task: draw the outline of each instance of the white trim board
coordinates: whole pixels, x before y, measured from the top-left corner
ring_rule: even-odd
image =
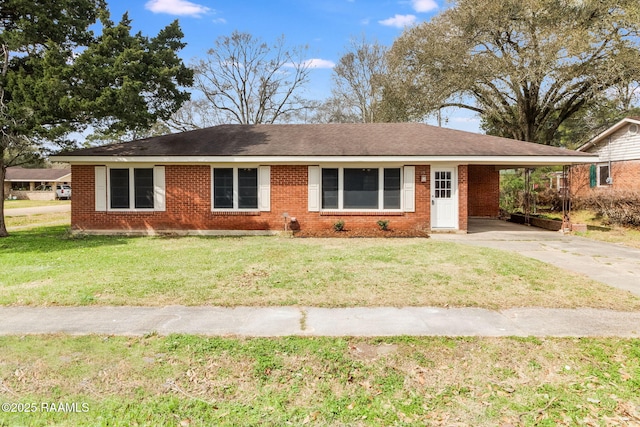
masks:
[[[531,166],[585,164],[598,162],[598,155],[536,156],[397,156],[346,156],[342,157],[332,156],[157,156],[139,157],[101,156],[60,156],[50,156],[51,161],[68,162],[72,164],[89,164],[93,165],[115,163],[150,163],[167,165],[172,164],[196,164],[229,163],[275,165],[304,165],[324,163],[376,163],[426,164],[447,163],[490,165]]]

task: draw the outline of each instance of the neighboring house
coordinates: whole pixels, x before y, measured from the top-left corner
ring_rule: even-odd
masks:
[[[623,190],[640,191],[640,118],[625,118],[579,148],[578,151],[592,154],[598,156],[598,160],[591,165],[573,167],[570,181],[573,194],[580,196],[586,195],[591,191],[614,190]]]
[[[71,169],[36,168],[7,167],[4,184],[4,190],[5,198],[11,198],[27,200],[54,200],[56,197],[56,185],[67,184],[71,183]]]
[[[283,230],[285,226],[303,230],[328,230],[339,220],[344,220],[346,229],[377,228],[377,220],[389,220],[389,227],[397,230],[466,231],[469,217],[497,217],[499,213],[499,169],[504,168],[592,163],[596,158],[587,154],[536,144],[413,123],[385,124],[225,125],[59,154],[51,159],[71,163],[74,180],[71,227],[77,231],[100,233],[142,233],[171,232],[202,234],[226,234],[241,233],[267,234]]]

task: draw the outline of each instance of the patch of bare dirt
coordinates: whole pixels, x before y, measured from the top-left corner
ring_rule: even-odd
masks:
[[[358,342],[360,343],[349,345],[350,354],[357,359],[366,360],[371,360],[376,359],[379,357],[385,356],[397,353],[398,349],[398,345],[385,343],[377,345],[369,344],[365,342]]]

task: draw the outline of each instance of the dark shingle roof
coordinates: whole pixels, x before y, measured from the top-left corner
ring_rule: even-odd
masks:
[[[378,124],[308,124],[286,125],[223,125],[186,132],[142,139],[130,142],[78,150],[59,154],[63,156],[264,156],[552,156],[581,155],[575,152],[559,148],[415,123],[382,123]]]
[[[10,167],[6,169],[5,181],[34,181],[51,182],[56,181],[72,173],[70,169],[45,169],[14,167]]]

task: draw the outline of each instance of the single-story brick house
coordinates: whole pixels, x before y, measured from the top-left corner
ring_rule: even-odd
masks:
[[[16,166],[7,168],[4,181],[4,195],[8,198],[15,198],[25,200],[54,200],[56,197],[56,185],[61,184],[71,184],[71,169],[47,168],[25,168]]]
[[[571,177],[571,187],[574,195],[584,196],[593,191],[622,190],[640,191],[640,118],[625,118],[605,131],[595,137],[576,150],[598,156],[597,160],[592,165],[583,165],[572,168]]]
[[[388,220],[390,227],[397,230],[466,231],[469,217],[497,217],[499,213],[499,169],[504,168],[591,163],[596,158],[588,154],[525,142],[413,123],[378,124],[225,125],[58,154],[53,159],[70,163],[75,182],[71,221],[73,230],[92,233],[146,233],[169,232],[203,234],[271,234],[287,227],[303,230],[328,230],[340,219],[349,229],[375,228],[378,220]]]

